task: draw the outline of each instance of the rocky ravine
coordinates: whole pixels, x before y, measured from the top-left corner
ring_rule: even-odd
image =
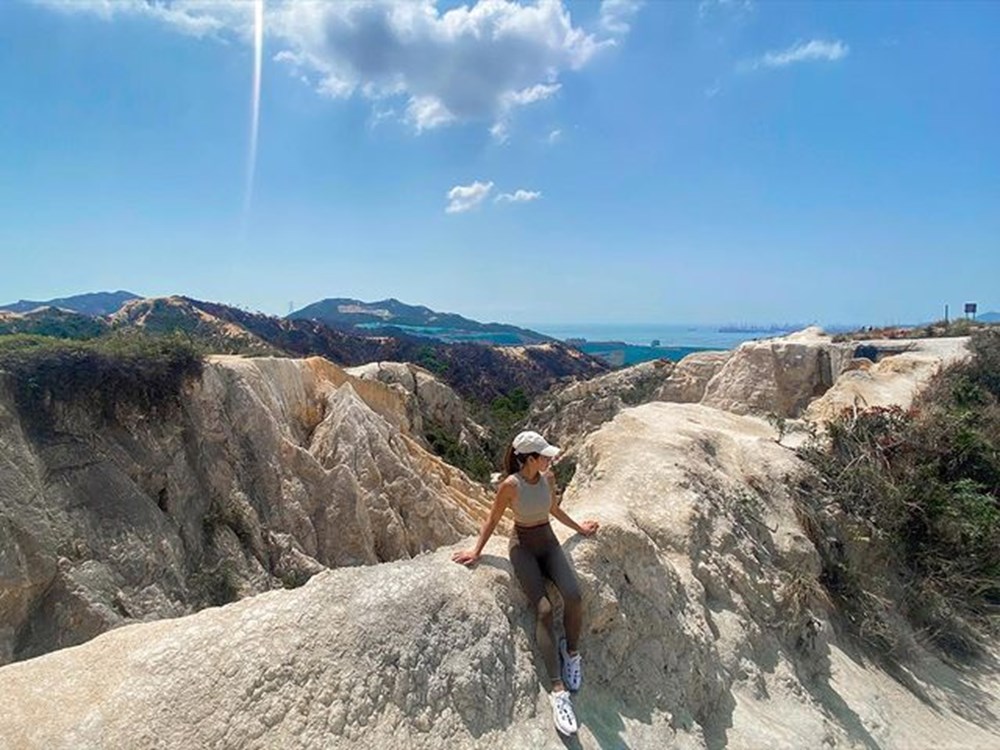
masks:
[[[581,443],[577,472],[564,501],[574,517],[598,517],[603,529],[591,540],[560,532],[584,585],[586,684],[575,701],[583,729],[570,746],[601,748],[914,748],[998,748],[999,681],[995,664],[962,671],[944,664],[917,646],[894,679],[860,656],[832,628],[836,618],[815,586],[820,560],[794,509],[806,469],[765,421],[698,404],[651,403],[624,410]],[[504,539],[496,538],[472,572],[450,562],[446,548],[395,562],[321,572],[299,589],[267,593],[186,617],[118,628],[85,644],[0,668],[0,746],[17,748],[160,747],[564,747],[552,725],[533,642],[531,615],[507,564]]]
[[[1000,745],[996,675],[960,673],[922,653],[907,671],[908,689],[859,657],[833,635],[821,602],[795,599],[795,581],[816,576],[819,558],[797,522],[787,479],[803,470],[792,453],[778,445],[767,423],[696,405],[650,404],[625,411],[587,440],[566,502],[573,515],[599,517],[603,530],[589,540],[562,534],[585,590],[585,684],[575,703],[584,728],[571,747],[692,748],[982,748]],[[277,591],[183,618],[120,628],[79,646],[0,669],[0,743],[11,748],[168,747],[327,748],[560,747],[544,697],[526,602],[511,577],[502,539],[496,539],[475,571],[456,566],[445,549],[406,561],[323,572],[295,591]]]
[[[430,429],[438,429],[460,445],[478,448],[487,438],[487,430],[469,417],[464,403],[457,393],[427,370],[411,363],[387,362],[374,362],[366,365],[345,369],[348,374],[361,380],[381,382],[399,393],[405,400],[411,433],[421,437]]]
[[[325,360],[250,359],[214,357],[170,418],[158,421],[124,407],[109,425],[81,403],[58,408],[54,432],[39,434],[22,422],[5,387],[0,393],[0,664],[77,643],[123,623],[187,614],[202,607],[304,581],[326,567],[365,564],[410,557],[474,532],[489,501],[480,487],[424,449],[411,435],[405,398],[382,384],[355,379]]]

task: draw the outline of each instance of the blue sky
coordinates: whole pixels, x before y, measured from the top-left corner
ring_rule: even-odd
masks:
[[[9,0],[0,4],[0,209],[0,303],[122,288],[150,296],[179,293],[278,315],[324,297],[394,298],[476,318],[526,324],[815,321],[883,324],[926,320],[975,300],[983,310],[1000,308],[1000,3],[764,3],[745,1],[572,3],[264,2],[257,148],[252,159],[255,0],[145,3],[139,0]]]

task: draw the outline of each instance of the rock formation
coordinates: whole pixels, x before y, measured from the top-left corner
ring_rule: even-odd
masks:
[[[4,611],[38,611],[23,602],[109,575],[125,576],[128,549],[153,541],[161,547],[138,592],[164,592],[168,566],[160,558],[183,557],[197,533],[184,533],[181,510],[220,497],[217,550],[228,544],[234,558],[258,561],[240,568],[240,585],[268,576],[268,548],[251,525],[256,518],[287,534],[289,558],[323,565],[403,559],[320,571],[298,589],[272,591],[188,616],[116,628],[84,644],[0,668],[0,746],[14,748],[221,747],[426,748],[565,747],[552,726],[530,612],[509,568],[502,532],[492,540],[481,563],[471,571],[450,562],[449,548],[420,552],[420,540],[466,547],[485,504],[480,491],[421,451],[406,434],[406,401],[395,391],[313,362],[223,360],[212,363],[176,422],[155,427],[136,423],[89,446],[96,470],[73,452],[81,428],[67,444],[33,445],[9,410],[1,412],[0,487],[19,487],[17,498],[4,494],[3,559]],[[995,662],[965,671],[937,660],[911,633],[911,657],[891,675],[859,653],[836,628],[837,617],[818,580],[822,560],[795,502],[811,472],[763,419],[696,403],[651,403],[622,410],[578,444],[578,468],[563,505],[576,519],[598,518],[602,530],[587,540],[556,526],[581,580],[584,597],[584,687],[574,700],[582,727],[577,746],[652,748],[983,748],[1000,746],[1000,680]],[[769,412],[766,392],[792,415],[853,358],[847,348],[825,373],[818,342],[762,342],[726,362],[705,393],[741,412]],[[78,520],[86,503],[129,517],[98,540],[105,552],[67,559],[76,577],[64,576],[45,539],[26,533],[55,512]],[[129,505],[78,494],[75,503],[51,504],[63,487],[95,487],[87,472],[108,470],[109,456],[136,469],[112,486]],[[206,475],[200,494],[180,492],[181,477]],[[149,507],[166,481],[165,509]],[[373,410],[364,388],[380,388]],[[8,525],[11,506],[23,521]]]
[[[208,604],[219,603],[284,585],[297,585],[325,567],[367,564],[413,556],[474,532],[489,501],[481,488],[422,448],[410,435],[405,398],[380,383],[354,379],[327,361],[221,357],[213,359],[171,419],[157,421],[125,409],[109,425],[84,404],[64,408],[52,434],[36,434],[19,417],[9,393],[0,393],[0,625],[0,663],[77,643],[123,623],[186,614]]]
[[[582,438],[610,420],[624,408],[646,402],[667,382],[675,366],[669,360],[656,360],[635,365],[601,376],[556,387],[533,403],[527,422],[531,429],[538,430],[563,449],[563,455],[573,455]]]
[[[383,383],[396,390],[406,399],[407,413],[411,433],[422,436],[429,429],[441,430],[458,444],[473,447],[479,446],[486,437],[486,430],[467,415],[464,402],[457,393],[427,370],[411,363],[375,362],[345,370],[355,378]]]
[[[664,383],[653,395],[653,400],[681,403],[699,403],[704,396],[708,384],[733,354],[727,351],[707,351],[689,354],[678,362]]]
[[[814,327],[783,337],[744,343],[733,352],[697,352],[674,364],[666,361],[646,362],[591,379],[556,387],[535,402],[527,422],[561,446],[571,457],[584,437],[606,423],[628,406],[654,401],[697,403],[735,413],[780,418],[803,418],[813,422],[827,420],[846,406],[900,404],[907,407],[914,394],[938,369],[966,355],[965,339],[885,340],[838,342]],[[858,352],[878,361],[854,357]]]
[[[655,748],[788,747],[873,748],[997,746],[998,680],[987,675],[974,678],[924,655],[908,675],[906,687],[856,655],[831,631],[823,601],[801,585],[818,573],[819,558],[792,511],[795,477],[804,469],[762,421],[696,405],[650,404],[625,411],[584,442],[579,471],[564,503],[574,516],[599,518],[603,529],[591,540],[559,532],[580,576],[585,594],[585,686],[575,701],[581,722],[580,746]],[[322,572],[297,590],[272,592],[183,618],[120,628],[80,646],[0,669],[0,745],[13,748],[170,747],[564,747],[553,729],[533,644],[530,614],[506,562],[503,539],[495,539],[479,567],[470,571],[451,563],[445,549],[402,562]]]
[[[829,388],[851,358],[854,347],[850,344],[836,344],[818,328],[809,328],[786,337],[748,342],[740,345],[708,384],[701,403],[735,413],[774,414],[781,417],[798,417],[809,403]]]
[[[867,364],[856,365],[850,364],[830,389],[808,406],[804,416],[813,421],[828,420],[846,408],[862,408],[895,405],[908,408],[914,397],[940,369],[968,357],[967,338],[940,338],[903,341],[884,341],[862,342],[858,346],[877,351],[877,363],[866,360],[851,360]]]

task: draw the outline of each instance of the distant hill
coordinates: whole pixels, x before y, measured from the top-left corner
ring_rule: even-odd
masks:
[[[392,298],[371,303],[347,298],[330,298],[311,304],[286,316],[289,319],[316,320],[338,329],[366,335],[396,335],[400,332],[411,335],[434,338],[452,343],[471,342],[501,345],[535,344],[549,342],[555,339],[533,331],[506,324],[478,322],[456,314],[438,312],[424,306],[412,306]]]
[[[180,332],[214,352],[292,356],[322,356],[342,366],[353,366],[376,361],[411,362],[432,371],[467,399],[486,404],[519,388],[531,398],[565,377],[588,378],[609,371],[607,364],[556,341],[518,347],[498,347],[469,343],[451,344],[394,330],[390,336],[357,335],[334,328],[318,320],[280,318],[245,311],[229,306],[182,297],[132,300],[110,319],[112,327],[120,329],[133,327],[160,334]]]
[[[23,334],[40,335],[66,339],[88,339],[97,337],[109,331],[109,324],[100,317],[83,314],[54,307],[39,307],[23,313],[18,313],[7,311],[0,311],[0,335],[15,334]]]
[[[1000,323],[1000,312],[988,312],[977,316],[977,321],[987,323]]]
[[[27,333],[78,339],[137,329],[156,335],[180,333],[208,352],[303,357],[317,355],[347,367],[378,361],[412,362],[430,370],[470,400],[484,405],[519,388],[531,398],[565,377],[589,378],[610,370],[606,363],[550,338],[512,326],[479,324],[456,315],[440,315],[426,308],[415,308],[390,300],[369,306],[386,312],[357,313],[381,320],[408,321],[397,326],[354,327],[345,323],[334,327],[315,316],[280,318],[180,296],[143,299],[124,291],[111,294],[87,295],[51,301],[59,306],[25,301],[16,304],[30,308],[31,312],[21,313],[0,310],[0,334]],[[110,314],[91,315],[68,311],[70,305],[89,310],[99,309],[99,296],[109,307],[117,302],[116,294],[125,301]],[[414,335],[412,330],[438,326],[441,321],[442,336]],[[503,346],[473,342],[462,336],[502,339]],[[335,309],[344,305],[366,306],[358,301],[326,300]],[[454,335],[453,343],[446,341],[447,335]]]
[[[91,316],[106,316],[118,311],[125,302],[135,299],[140,299],[139,295],[126,291],[119,290],[114,292],[101,292],[84,294],[44,301],[21,300],[8,305],[0,306],[0,310],[4,310],[18,313],[25,313],[44,307],[54,307]]]
[[[203,303],[180,296],[161,298],[137,299],[128,302],[118,311],[108,318],[113,328],[118,330],[136,328],[152,334],[166,335],[180,333],[197,342],[213,353],[228,353],[281,356],[284,352],[281,347],[275,347],[245,328],[226,319],[217,317],[202,307]]]

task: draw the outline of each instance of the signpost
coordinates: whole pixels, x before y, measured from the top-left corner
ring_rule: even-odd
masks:
[[[977,312],[977,303],[965,303],[964,310],[967,318],[971,317],[974,320]]]

